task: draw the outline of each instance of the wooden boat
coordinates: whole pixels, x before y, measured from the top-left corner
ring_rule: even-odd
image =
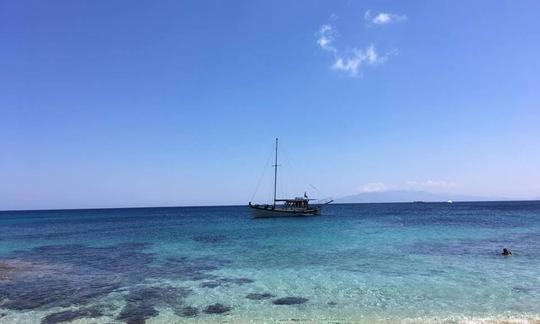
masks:
[[[306,192],[303,197],[298,197],[287,199],[277,199],[276,195],[277,193],[278,157],[278,140],[276,137],[275,148],[275,162],[273,166],[274,168],[274,183],[273,204],[252,204],[250,201],[248,205],[252,213],[255,218],[284,217],[295,217],[320,215],[321,213],[322,206],[331,203],[333,200],[326,201],[325,203],[321,204],[310,205],[310,202],[317,199],[309,199]]]

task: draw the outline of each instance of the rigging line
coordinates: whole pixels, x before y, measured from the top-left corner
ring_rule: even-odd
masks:
[[[327,196],[323,193],[315,186],[313,184],[309,184],[309,186],[315,190],[318,194],[321,197],[316,199],[319,201],[326,200],[328,199],[332,199],[331,198]]]
[[[318,194],[323,195],[323,194],[317,187],[310,183],[309,186],[317,192]]]
[[[289,175],[290,178],[294,178],[295,182],[293,183],[300,183],[299,178],[298,178],[297,174],[302,174],[299,172],[293,172],[298,169],[293,161],[292,155],[289,153],[288,148],[286,145],[282,145],[282,148],[283,154],[282,154],[287,161],[289,167],[287,168],[292,172],[290,172],[293,176]],[[323,199],[323,197],[326,197],[325,193],[321,192],[316,186],[310,183],[309,182],[307,187],[305,184],[307,179],[302,178],[305,180],[301,182],[302,183],[303,191],[306,191],[306,189],[310,188],[315,190],[317,194],[321,197],[317,199]]]
[[[285,191],[289,191],[286,189],[291,189],[290,183],[294,183],[298,184],[299,183],[296,170],[293,163],[292,162],[292,158],[287,148],[288,148],[286,144],[282,144],[282,154],[284,162],[283,164],[287,165],[287,167],[282,168],[282,173],[286,174],[287,176],[288,177],[283,177],[284,179],[288,179],[289,181],[285,183]],[[294,191],[294,184],[292,187]]]
[[[260,186],[262,180],[267,171],[267,166],[268,166],[273,155],[273,151],[272,153],[271,151],[264,166],[263,172],[262,173],[257,183],[255,191],[252,196],[250,200],[252,202],[254,198],[257,193]]]
[[[298,167],[298,166],[294,161],[293,156],[288,149],[288,147],[285,143],[282,147],[282,155],[287,164],[288,174],[288,178],[290,183],[297,184],[292,186],[292,190],[298,194],[303,194],[306,189],[306,179],[303,177],[299,177],[299,175],[303,174],[302,169]],[[288,187],[291,189],[291,186]]]

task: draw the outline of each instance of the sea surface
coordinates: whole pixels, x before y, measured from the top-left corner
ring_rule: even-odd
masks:
[[[247,207],[147,208],[0,212],[0,323],[6,323],[192,323],[302,322],[329,323],[489,323],[493,322],[540,323],[540,202],[492,202],[456,203],[335,204],[327,206],[321,216],[300,218],[253,219]],[[514,255],[505,257],[500,254],[503,247],[510,248]]]

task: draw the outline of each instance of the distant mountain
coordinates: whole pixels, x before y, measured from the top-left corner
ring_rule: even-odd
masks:
[[[354,203],[401,202],[423,201],[430,202],[445,202],[449,200],[456,201],[475,201],[498,200],[502,198],[473,196],[454,194],[435,193],[424,191],[396,190],[394,191],[368,192],[347,196],[334,200],[338,203]]]

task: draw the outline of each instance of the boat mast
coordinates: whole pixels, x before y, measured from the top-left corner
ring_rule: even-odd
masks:
[[[273,203],[274,209],[276,205],[276,198],[277,180],[277,171],[278,163],[277,165],[278,153],[278,138],[276,138],[275,150],[275,154],[274,175],[274,188]]]

